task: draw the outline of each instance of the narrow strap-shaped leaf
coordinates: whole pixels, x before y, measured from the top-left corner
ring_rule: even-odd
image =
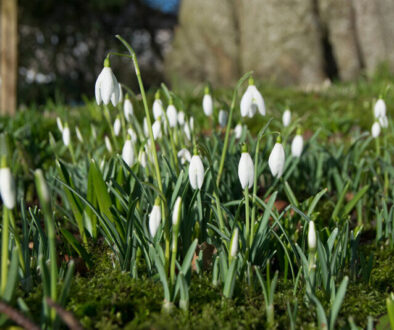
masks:
[[[340,285],[338,290],[336,294],[336,296],[331,309],[330,318],[330,330],[334,329],[335,323],[341,306],[345,296],[349,278],[345,276]]]

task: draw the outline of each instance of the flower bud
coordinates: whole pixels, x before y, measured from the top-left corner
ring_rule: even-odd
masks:
[[[60,117],[57,117],[56,120],[57,126],[60,132],[62,133],[63,131],[63,125],[61,120]]]
[[[197,189],[201,189],[204,179],[204,167],[201,159],[199,155],[195,154],[191,159],[189,167],[189,180],[191,185],[194,190]]]
[[[109,140],[108,136],[106,136],[104,137],[105,145],[106,147],[108,152],[111,153],[112,153],[112,147],[110,139]]]
[[[70,130],[66,122],[64,129],[63,127],[62,137],[63,141],[63,142],[66,147],[69,146],[70,142]]]
[[[234,129],[234,131],[236,139],[240,139],[241,138],[243,129],[241,124],[239,122],[239,125],[238,123]]]
[[[160,93],[158,90],[155,95],[155,99],[153,105],[153,112],[154,118],[156,121],[159,117],[163,117],[164,113],[164,111],[163,107],[162,102],[160,99]]]
[[[177,124],[177,111],[174,105],[172,104],[170,104],[167,108],[166,114],[168,119],[169,125],[171,127],[175,127]]]
[[[254,166],[253,161],[250,155],[247,151],[247,149],[246,145],[243,145],[242,150],[241,158],[240,159],[238,169],[238,174],[242,189],[248,188],[249,189],[253,186],[254,180]]]
[[[280,139],[279,137],[269,157],[268,163],[272,174],[274,177],[279,178],[282,176],[284,168],[285,162],[285,153],[282,144],[280,143]]]
[[[223,129],[226,126],[228,115],[227,111],[223,110],[221,110],[220,109],[218,118],[219,124]]]
[[[233,232],[233,233],[230,244],[230,257],[233,258],[237,255],[238,251],[238,244],[239,230],[237,226]]]
[[[161,210],[159,202],[158,204],[155,203],[149,216],[149,230],[152,237],[156,237],[155,236],[160,225],[161,219]]]
[[[386,116],[386,105],[384,100],[380,98],[381,99],[378,99],[374,106],[374,114],[376,119]]]
[[[177,118],[178,122],[179,125],[182,126],[185,124],[185,113],[183,111],[179,111],[181,112],[178,112]]]
[[[75,129],[76,135],[78,140],[82,143],[84,142],[83,137],[77,125]]]
[[[126,95],[126,99],[125,99],[123,108],[124,112],[124,116],[127,122],[130,122],[133,116],[133,106],[127,94]]]
[[[178,197],[175,203],[172,218],[172,222],[173,226],[175,226],[179,225],[181,217],[181,212],[182,198],[180,197]]]
[[[209,93],[209,89],[210,88],[206,87],[202,105],[203,105],[203,110],[206,116],[211,116],[213,112],[213,102],[212,97]]]
[[[118,116],[115,120],[114,125],[114,132],[115,136],[119,136],[121,128],[121,122]]]
[[[286,127],[290,125],[291,119],[291,114],[290,109],[289,111],[288,109],[284,111],[282,118],[283,126]]]
[[[298,134],[294,137],[294,138],[292,142],[291,147],[292,156],[295,157],[300,157],[302,153],[303,149],[303,139],[302,135]]]
[[[372,126],[372,127],[371,131],[372,135],[373,138],[377,138],[380,134],[381,130],[381,128],[379,124],[380,123],[376,121]]]
[[[7,167],[4,167],[0,168],[0,195],[2,200],[4,204],[8,209],[12,209],[15,207],[16,201],[16,197],[15,184],[13,176],[10,169]]]
[[[133,145],[130,138],[125,141],[122,151],[122,157],[126,164],[131,168],[134,163],[134,154]]]
[[[316,248],[316,233],[315,228],[314,221],[310,221],[309,223],[308,230],[308,249],[313,252]]]
[[[138,157],[138,160],[142,167],[145,168],[147,164],[146,154],[144,150],[140,150]]]

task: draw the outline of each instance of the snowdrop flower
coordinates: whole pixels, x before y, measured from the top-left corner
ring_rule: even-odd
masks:
[[[170,99],[170,103],[168,107],[167,108],[166,114],[168,119],[169,126],[171,127],[175,127],[177,123],[177,111],[174,105],[173,105],[171,100]]]
[[[284,111],[282,118],[283,126],[286,127],[290,125],[291,119],[291,114],[290,109],[289,111],[288,109]]]
[[[297,135],[294,137],[292,142],[291,147],[292,156],[295,157],[300,157],[302,153],[303,149],[303,137],[301,134],[301,132],[299,128],[297,131]]]
[[[155,95],[155,99],[153,105],[153,114],[156,121],[159,117],[163,117],[164,113],[163,105],[161,100],[160,99],[160,93],[158,90]]]
[[[66,147],[69,146],[70,142],[70,130],[67,123],[66,123],[63,129],[62,136],[63,142]]]
[[[223,110],[221,110],[220,109],[218,118],[219,124],[223,129],[226,126],[228,115],[227,111]]]
[[[130,137],[132,142],[135,143],[137,140],[137,136],[135,132],[132,128],[128,128],[127,132]]]
[[[386,105],[384,100],[380,98],[379,98],[375,104],[374,107],[374,112],[375,118],[385,117],[386,115]]]
[[[388,126],[388,120],[387,116],[383,116],[379,117],[379,123],[382,128],[387,128]]]
[[[138,157],[138,160],[142,167],[145,168],[147,164],[146,154],[144,150],[140,150]]]
[[[97,79],[95,85],[95,95],[97,104],[99,105],[102,103],[107,106],[111,100],[115,107],[119,99],[119,85],[114,74],[113,73],[111,68],[109,59],[107,57],[104,61],[104,67]]]
[[[121,102],[123,98],[123,94],[120,83],[117,83],[115,87],[115,89],[111,96],[111,103],[115,106],[120,102]]]
[[[153,123],[152,128],[152,129],[154,140],[159,139],[162,137],[161,125],[161,121],[159,116],[158,119]]]
[[[2,200],[4,204],[8,209],[12,209],[15,207],[16,201],[16,195],[14,179],[12,174],[10,168],[6,167],[5,165],[5,161],[3,162],[4,167],[0,168],[0,195]]]
[[[104,139],[107,150],[110,153],[112,153],[112,147],[110,139],[109,140],[108,136],[105,136]]]
[[[206,87],[205,89],[202,106],[203,106],[203,110],[206,116],[211,116],[213,112],[213,102],[212,97],[209,92],[209,87]]]
[[[285,160],[285,154],[281,141],[280,137],[278,137],[277,141],[274,146],[269,157],[268,163],[272,174],[274,177],[279,178],[282,176],[284,168]]]
[[[191,155],[189,151],[187,149],[183,148],[177,154],[178,158],[179,158],[182,165],[186,163],[191,161]]]
[[[238,249],[238,248],[239,230],[237,226],[234,231],[231,239],[230,246],[230,254],[231,258],[233,258],[237,255]]]
[[[143,129],[145,137],[149,138],[149,132],[148,128],[147,119],[148,118],[144,117],[143,122]]]
[[[114,125],[114,132],[115,136],[119,136],[121,128],[121,122],[118,116],[115,120]]]
[[[76,126],[75,131],[76,131],[76,135],[79,141],[82,143],[84,142],[83,139],[82,135],[78,127],[79,126]]]
[[[126,96],[123,107],[124,112],[124,116],[127,122],[130,122],[133,115],[133,106],[129,98],[128,94],[126,94]]]
[[[134,162],[134,153],[132,141],[129,137],[125,142],[122,151],[122,158],[129,167],[133,167],[132,166]]]
[[[182,126],[185,124],[185,113],[183,111],[179,111],[181,112],[178,112],[177,118],[178,122],[179,125]]]
[[[181,216],[181,210],[182,198],[180,197],[178,197],[175,203],[173,212],[172,221],[173,226],[175,226],[179,225]]]
[[[236,139],[240,139],[242,134],[243,129],[241,124],[239,122],[234,129],[234,131]]]
[[[191,133],[190,128],[188,123],[187,122],[184,126],[184,132],[186,137],[190,142],[191,138]]]
[[[308,232],[308,249],[313,252],[316,248],[316,233],[315,228],[314,221],[309,221]]]
[[[242,152],[238,168],[238,174],[242,189],[248,188],[249,189],[253,186],[254,180],[254,165],[251,157],[249,153],[248,152],[246,144],[245,143],[242,147]]]
[[[161,219],[161,213],[160,202],[159,198],[157,198],[151,212],[149,216],[149,230],[152,237],[156,237],[155,236],[160,225]]]
[[[62,133],[63,131],[63,127],[62,122],[59,116],[58,118],[57,116],[56,120],[57,126],[60,132]]]
[[[191,159],[189,167],[189,180],[191,185],[194,190],[197,189],[201,189],[204,179],[204,167],[201,159],[197,152],[196,148],[194,154]]]
[[[266,112],[264,100],[262,96],[254,84],[253,78],[249,78],[249,85],[247,89],[241,99],[240,108],[242,117],[247,117],[252,118],[258,109],[261,115],[265,116]]]
[[[372,136],[373,138],[377,138],[380,134],[381,130],[381,128],[379,124],[379,122],[375,121],[373,125],[372,124],[372,128],[371,130]]]

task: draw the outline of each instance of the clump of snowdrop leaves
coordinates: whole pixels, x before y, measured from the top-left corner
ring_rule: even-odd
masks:
[[[378,121],[375,121],[373,125],[372,124],[371,133],[373,138],[377,138],[380,135],[381,129],[380,125]]]
[[[282,176],[284,168],[285,160],[285,154],[283,146],[281,143],[281,139],[282,138],[278,137],[269,157],[268,163],[272,174],[274,177],[279,178]]]
[[[12,209],[15,207],[16,201],[16,195],[14,179],[10,169],[6,165],[5,157],[2,160],[2,165],[0,169],[0,195],[2,200],[4,204],[8,209]]]
[[[291,147],[292,156],[298,158],[301,156],[303,149],[303,137],[301,134],[301,129],[299,128],[298,127],[296,136],[294,137],[292,142]]]
[[[248,152],[246,144],[245,143],[242,147],[242,152],[238,168],[238,174],[242,189],[248,188],[249,189],[253,186],[254,180],[254,166],[253,161],[249,153]]]
[[[189,167],[189,179],[191,187],[195,190],[196,189],[201,189],[204,179],[204,167],[201,159],[196,148],[195,148],[193,157],[191,159]]]
[[[291,111],[288,109],[284,111],[282,118],[282,122],[284,127],[288,127],[290,125],[291,119]]]
[[[205,88],[204,95],[202,104],[203,106],[203,110],[206,116],[211,116],[213,112],[213,101],[212,96],[211,96],[209,91],[209,87],[208,86]]]
[[[240,108],[242,117],[247,117],[252,118],[255,114],[258,109],[261,115],[265,116],[266,112],[264,100],[260,92],[259,92],[254,84],[253,78],[249,78],[249,85],[247,89],[243,95],[241,99]]]
[[[111,69],[110,62],[107,57],[104,61],[104,67],[97,79],[95,85],[95,96],[97,104],[100,105],[102,102],[104,105],[108,105],[110,100],[115,107],[118,103],[120,98],[120,86],[116,78]]]

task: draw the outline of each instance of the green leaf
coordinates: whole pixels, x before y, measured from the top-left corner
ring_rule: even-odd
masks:
[[[236,256],[232,261],[227,273],[225,277],[225,282],[223,291],[223,295],[227,298],[231,298],[233,294],[235,285],[236,273],[237,262],[238,260]]]
[[[349,279],[346,275],[341,283],[336,295],[335,299],[333,303],[330,315],[330,330],[334,329],[335,323],[341,306],[344,299]]]
[[[350,213],[357,203],[364,195],[368,190],[369,189],[369,185],[365,185],[353,198],[353,199],[348,202],[344,208],[343,214],[342,214],[344,217],[348,215]]]

